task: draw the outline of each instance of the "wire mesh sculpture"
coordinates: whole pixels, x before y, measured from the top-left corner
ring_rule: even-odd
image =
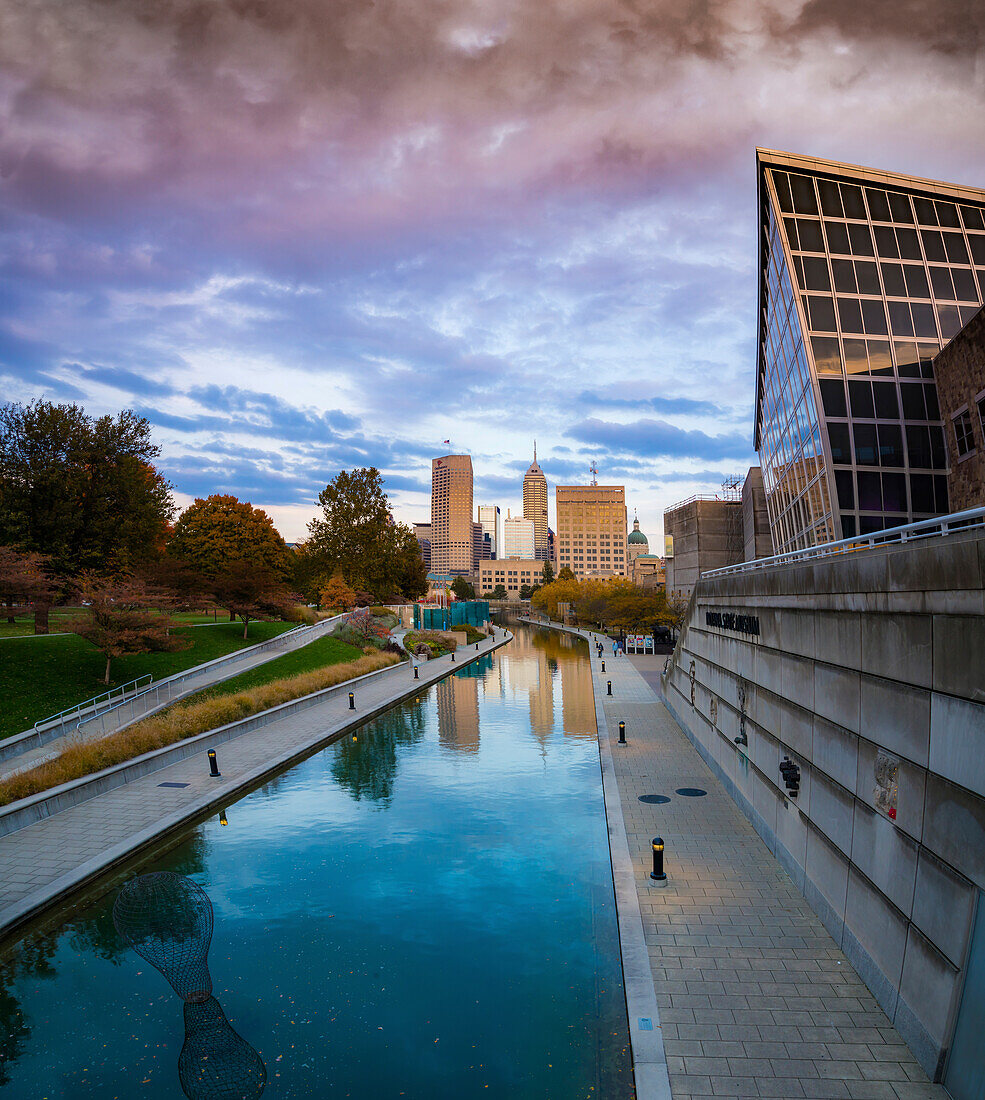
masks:
[[[252,1100],[262,1094],[267,1082],[266,1068],[257,1051],[232,1028],[215,997],[210,997],[203,1002],[186,1002],[184,1006],[185,1041],[179,1056],[178,1071],[180,1084],[188,1100]]]
[[[193,880],[171,872],[156,872],[139,876],[126,883],[114,903],[113,920],[117,931],[139,955],[161,972],[181,999],[190,1003],[203,1003],[211,996],[212,984],[207,961],[213,928],[213,907],[207,895]]]

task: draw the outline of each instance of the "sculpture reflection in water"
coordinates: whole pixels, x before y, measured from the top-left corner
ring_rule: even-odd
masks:
[[[113,922],[120,936],[142,957],[160,971],[184,1003],[185,1040],[179,1059],[179,1078],[184,1094],[192,1100],[248,1100],[262,1095],[268,1078],[264,1064],[258,1053],[231,1027],[213,993],[207,958],[213,931],[213,907],[206,893],[192,880],[170,872],[158,872],[132,878],[119,893],[113,908]]]

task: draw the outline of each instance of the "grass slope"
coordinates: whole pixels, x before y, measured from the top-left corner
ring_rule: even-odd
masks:
[[[0,639],[34,635],[34,620],[32,614],[16,616],[13,624],[8,623],[6,614],[0,608]],[[180,612],[172,614],[173,619],[184,624],[211,624],[228,621],[228,613],[221,611],[215,612]],[[66,622],[78,616],[84,610],[79,607],[57,607],[51,609],[49,617],[49,629],[52,634],[62,631]]]
[[[0,806],[109,767],[148,752],[350,679],[400,662],[400,657],[391,653],[374,652],[370,655],[359,655],[357,659],[338,662],[231,694],[204,699],[196,695],[134,725],[96,741],[70,746],[54,759],[0,783]]]
[[[11,638],[0,641],[0,740],[30,727],[36,721],[106,691],[102,682],[105,660],[92,645],[75,635],[67,635]],[[244,643],[241,623],[181,627],[178,632],[192,638],[192,647],[177,652],[139,654],[113,660],[111,686],[125,683],[148,672],[157,680],[276,636],[291,628],[293,624],[281,622],[256,622],[250,624],[250,638]]]

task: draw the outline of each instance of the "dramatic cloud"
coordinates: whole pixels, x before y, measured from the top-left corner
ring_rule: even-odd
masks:
[[[268,508],[291,538],[301,536],[318,490],[343,466],[376,462],[404,519],[426,516],[430,458],[450,445],[473,452],[477,497],[515,508],[533,440],[551,481],[584,481],[594,459],[604,480],[622,479],[648,533],[658,535],[663,507],[749,461],[755,361],[756,227],[754,149],[757,143],[981,186],[985,181],[981,118],[985,109],[985,8],[971,0],[465,0],[23,0],[0,6],[0,386],[4,398],[78,400],[96,412],[131,405],[151,418],[181,500],[222,488]]]

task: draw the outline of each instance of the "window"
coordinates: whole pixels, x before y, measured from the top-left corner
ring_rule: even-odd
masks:
[[[957,453],[959,460],[973,453],[975,449],[975,445],[970,408],[966,407],[952,416],[952,424],[955,438]]]

